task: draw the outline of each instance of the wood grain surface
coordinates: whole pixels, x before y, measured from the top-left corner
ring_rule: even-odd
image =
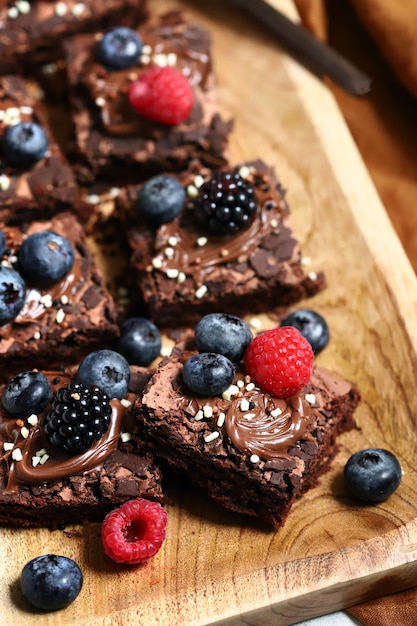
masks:
[[[260,157],[274,165],[287,190],[296,231],[311,262],[309,270],[325,269],[330,287],[308,303],[327,318],[331,331],[331,343],[317,360],[323,366],[358,383],[364,399],[357,413],[358,429],[341,437],[339,454],[320,483],[295,504],[284,528],[275,533],[233,513],[225,512],[187,484],[168,480],[169,516],[167,539],[160,553],[144,567],[130,569],[114,564],[102,555],[99,525],[69,528],[63,531],[1,529],[0,549],[1,570],[0,601],[5,626],[71,625],[114,626],[136,624],[151,626],[196,626],[217,623],[227,626],[283,626],[415,584],[417,571],[417,478],[415,467],[416,449],[417,289],[415,276],[388,219],[334,101],[326,87],[281,51],[277,42],[262,27],[223,0],[174,2],[166,0],[151,0],[153,10],[182,5],[188,15],[209,27],[213,34],[220,100],[223,110],[237,120],[232,140],[232,160]],[[32,557],[53,551],[76,559],[85,576],[82,594],[67,610],[52,614],[33,613],[21,598],[17,581],[22,567]],[[346,497],[340,473],[350,453],[367,446],[387,447],[399,457],[405,474],[399,490],[387,501],[375,506],[359,506]],[[295,19],[295,9],[289,0],[270,1]]]

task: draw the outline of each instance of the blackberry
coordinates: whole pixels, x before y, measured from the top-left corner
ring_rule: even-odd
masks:
[[[210,233],[217,235],[233,235],[247,228],[254,219],[257,208],[257,204],[253,187],[237,173],[227,172],[217,172],[212,178],[201,186],[195,203],[195,214],[200,223],[207,228]]]
[[[75,454],[84,452],[90,448],[95,441],[99,440],[109,427],[112,410],[110,405],[108,396],[97,387],[92,385],[88,387],[78,382],[71,382],[65,387],[58,389],[52,400],[52,407],[45,419],[44,426],[44,432],[47,439],[50,444],[67,452]]]

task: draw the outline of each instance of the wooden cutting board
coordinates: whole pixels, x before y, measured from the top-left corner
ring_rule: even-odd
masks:
[[[277,626],[289,624],[415,584],[417,569],[417,475],[415,470],[417,405],[417,288],[415,276],[388,219],[329,90],[281,51],[276,41],[252,20],[222,0],[180,2],[188,14],[210,28],[213,34],[220,100],[224,111],[237,120],[232,140],[232,157],[235,161],[260,157],[274,165],[287,190],[297,233],[311,262],[309,270],[325,269],[330,287],[307,304],[327,317],[332,337],[328,348],[317,359],[320,364],[358,383],[364,399],[357,413],[358,430],[342,436],[339,454],[319,485],[296,503],[284,528],[273,533],[239,516],[224,511],[186,484],[169,484],[170,498],[167,540],[159,554],[144,567],[132,569],[119,566],[103,557],[98,524],[58,531],[1,529],[0,549],[1,570],[0,603],[5,626],[72,625],[113,626],[139,624],[150,626],[194,626],[218,623],[228,626]],[[74,558],[82,567],[85,579],[81,595],[67,610],[52,614],[34,614],[22,600],[17,580],[27,559],[52,551]],[[387,447],[399,457],[405,473],[400,489],[387,501],[377,506],[358,506],[345,496],[341,474],[345,463],[352,451],[371,446]],[[296,19],[291,0],[270,0],[273,4]],[[179,5],[169,0],[151,0],[152,10]]]

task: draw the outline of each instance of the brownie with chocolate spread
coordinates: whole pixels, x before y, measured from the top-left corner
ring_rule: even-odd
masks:
[[[224,312],[240,315],[272,310],[315,294],[326,286],[324,272],[305,272],[302,262],[301,251],[292,229],[290,214],[284,191],[271,167],[259,160],[231,168],[225,167],[222,171],[236,173],[252,188],[256,206],[252,221],[247,227],[231,235],[212,234],[196,217],[196,206],[200,186],[217,173],[195,161],[188,170],[177,177],[187,193],[183,208],[175,219],[157,226],[145,219],[137,202],[141,185],[130,186],[121,191],[117,199],[117,211],[123,223],[132,252],[131,263],[137,284],[149,315],[162,327],[173,327],[195,323],[202,315],[212,312]]]
[[[25,223],[18,225],[0,221],[0,231],[5,235],[5,245],[1,258],[1,265],[14,269],[19,273],[19,251],[23,242],[32,234],[42,231],[49,230],[67,239],[74,250],[74,262],[68,273],[56,283],[46,287],[33,283],[25,278],[26,292],[23,307],[15,318],[0,326],[0,382],[16,372],[46,364],[52,369],[78,362],[88,353],[95,349],[111,346],[118,334],[115,305],[90,251],[83,228],[72,213],[62,213],[48,220]],[[7,290],[8,285],[0,283],[1,291]]]
[[[57,1],[49,0],[0,0],[0,73],[29,72],[43,64],[49,64],[63,57],[62,41],[64,37],[83,32],[93,32],[101,28],[106,28],[118,23],[127,25],[136,24],[147,17],[146,0],[64,0]]]
[[[297,394],[285,400],[279,399],[264,392],[252,383],[241,364],[237,364],[233,385],[220,396],[202,397],[192,393],[184,384],[182,373],[185,361],[196,352],[193,331],[187,331],[174,348],[170,356],[165,357],[144,391],[137,413],[143,438],[151,442],[158,455],[172,468],[186,473],[193,482],[201,487],[214,499],[228,509],[257,518],[276,527],[283,525],[297,496],[316,484],[319,477],[327,468],[337,449],[336,439],[337,435],[354,427],[353,413],[360,399],[359,391],[354,385],[331,374],[318,366],[314,367],[310,382]]]
[[[78,179],[83,183],[89,183],[98,178],[121,186],[125,183],[144,180],[147,176],[167,170],[181,171],[193,158],[199,158],[208,165],[217,166],[226,162],[226,152],[231,123],[222,119],[216,102],[211,53],[211,40],[209,32],[199,25],[183,21],[179,12],[172,12],[161,17],[155,25],[146,24],[137,31],[143,45],[140,59],[132,68],[108,70],[97,58],[98,43],[105,33],[100,31],[93,35],[78,35],[65,42],[66,60],[76,147],[72,159]],[[185,121],[172,125],[156,122],[139,115],[129,102],[129,87],[148,67],[166,65],[174,67],[188,78],[194,94],[194,105],[189,116]]]
[[[143,497],[154,500],[162,500],[161,473],[150,452],[143,449],[132,412],[133,402],[141,393],[151,374],[145,368],[132,367],[128,396],[122,400],[112,399],[110,403],[112,410],[108,431],[87,450],[78,454],[71,454],[58,451],[46,441],[43,428],[45,416],[50,408],[50,402],[41,413],[19,418],[8,413],[0,403],[0,523],[22,527],[43,527],[58,528],[70,524],[103,519],[107,512],[124,501],[137,497]],[[50,383],[54,393],[76,377],[76,367],[58,371],[42,371]],[[3,392],[4,384],[0,389],[0,397]]]
[[[8,219],[23,220],[44,218],[64,210],[71,210],[84,220],[88,219],[91,208],[80,199],[80,193],[72,170],[49,128],[46,115],[39,101],[32,95],[23,79],[14,75],[0,76],[0,220]],[[31,148],[30,140],[35,131],[39,134],[38,142],[43,142],[42,147],[38,154],[24,154],[25,144]],[[20,139],[6,142],[7,134],[20,124],[23,129]]]

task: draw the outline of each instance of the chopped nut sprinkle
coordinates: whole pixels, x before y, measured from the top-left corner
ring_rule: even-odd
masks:
[[[212,406],[208,405],[204,405],[203,408],[203,414],[205,418],[209,418],[212,417],[213,413],[213,409]]]
[[[85,10],[85,5],[82,3],[77,3],[72,7],[71,12],[74,17],[78,17],[82,15],[82,14]]]
[[[204,414],[202,410],[200,410],[202,409],[198,410],[194,418],[196,422],[197,421],[201,421],[204,417]]]
[[[14,19],[18,17],[19,16],[19,12],[16,6],[9,8],[7,14],[10,19]]]
[[[232,397],[239,393],[239,389],[236,385],[232,384],[222,393],[222,398],[225,400],[231,400]]]
[[[312,405],[316,403],[316,398],[314,394],[312,393],[307,393],[305,396],[305,400],[310,404]]]
[[[20,448],[15,448],[12,452],[12,459],[15,461],[21,461],[23,458],[23,456]]]
[[[9,451],[13,450],[14,446],[14,443],[10,442],[4,442],[3,444],[3,448],[5,451]]]
[[[202,236],[202,237],[197,238],[196,242],[199,247],[203,247],[204,246],[208,243],[208,241],[207,237]]]
[[[245,413],[247,414],[243,415],[243,419],[247,420],[248,421],[252,420],[255,416],[256,418],[256,413]]]
[[[220,412],[220,413],[217,420],[217,425],[218,427],[222,427],[223,426],[225,421],[225,417],[226,417],[224,412]]]
[[[38,417],[36,414],[32,414],[27,418],[27,422],[32,426],[35,426],[38,422]]]
[[[282,415],[282,410],[278,407],[277,407],[271,411],[270,414],[273,417],[278,417],[281,413]]]
[[[20,431],[21,436],[25,439],[27,439],[29,432],[28,428],[24,426],[24,427],[21,428]]]
[[[221,434],[217,431],[214,431],[204,437],[204,441],[207,443],[209,443],[213,441],[219,437],[220,435]]]
[[[198,189],[193,185],[189,185],[187,188],[187,195],[190,197],[194,198],[198,196]]]
[[[162,267],[162,261],[159,257],[155,257],[152,261],[152,266],[156,269],[158,269]]]
[[[254,464],[255,464],[259,462],[260,461],[260,457],[258,455],[254,454],[252,456],[251,454],[250,461]]]
[[[249,402],[246,398],[242,398],[241,402],[240,403],[240,410],[243,412],[245,412],[249,410],[250,404],[249,406]]]
[[[207,293],[208,289],[206,285],[201,285],[195,292],[195,297],[198,299],[202,299],[206,293]]]
[[[132,439],[132,435],[128,432],[123,432],[120,434],[120,438],[123,443],[130,441]]]
[[[60,324],[64,321],[65,315],[65,311],[64,313],[63,309],[59,309],[56,314],[56,315],[55,319],[58,324]]]
[[[59,17],[63,17],[67,12],[67,7],[65,3],[63,2],[57,2],[55,8],[55,14]]]
[[[27,14],[30,12],[31,8],[30,3],[26,0],[16,0],[16,6],[21,14]]]
[[[121,399],[120,402],[125,408],[129,408],[132,404],[132,402],[126,399]]]

